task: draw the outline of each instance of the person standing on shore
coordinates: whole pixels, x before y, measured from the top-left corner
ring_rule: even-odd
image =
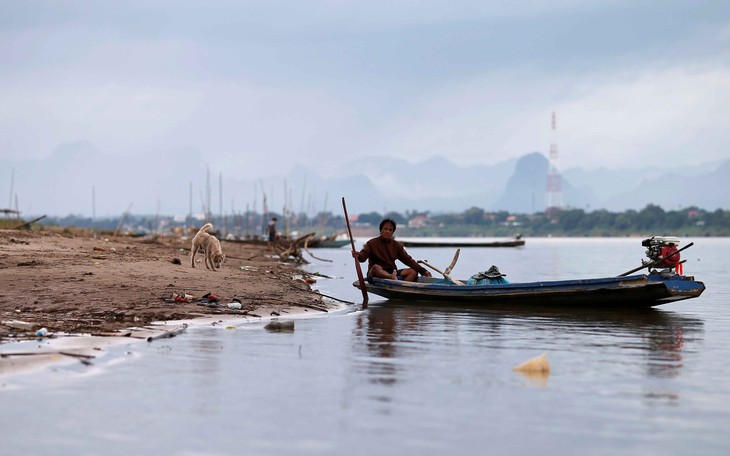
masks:
[[[267,226],[267,231],[269,243],[273,247],[279,238],[279,236],[276,225],[278,220],[277,217],[272,217],[270,221]]]
[[[380,236],[369,240],[360,252],[352,252],[353,257],[360,262],[368,261],[368,269],[367,276],[368,280],[374,277],[415,282],[419,274],[426,277],[431,277],[430,272],[421,266],[409,255],[401,244],[393,238],[397,223],[391,219],[385,219],[379,224]],[[402,269],[397,269],[395,262],[397,259],[409,267]]]

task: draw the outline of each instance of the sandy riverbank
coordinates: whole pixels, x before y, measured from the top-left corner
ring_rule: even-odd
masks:
[[[67,333],[102,336],[120,335],[147,338],[150,332],[133,333],[126,328],[146,326],[154,322],[168,322],[172,325],[180,321],[208,322],[233,318],[250,321],[267,318],[323,314],[340,306],[322,299],[305,280],[307,276],[293,264],[280,262],[266,246],[227,242],[222,243],[226,259],[220,271],[213,272],[206,269],[200,254],[196,258],[196,268],[190,267],[190,237],[131,238],[127,237],[96,236],[75,230],[54,230],[32,231],[0,230],[0,321],[20,321],[34,324],[33,330],[18,329],[7,324],[0,324],[0,344],[33,337],[37,329],[45,328],[51,333]],[[217,295],[219,304],[215,306],[201,302],[208,292]],[[227,304],[237,299],[243,303],[240,310],[230,309]],[[174,293],[188,296],[188,302],[175,302]]]

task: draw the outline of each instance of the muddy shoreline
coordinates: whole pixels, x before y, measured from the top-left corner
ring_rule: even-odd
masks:
[[[94,236],[88,231],[69,229],[44,229],[39,231],[0,230],[0,321],[20,321],[33,323],[33,332],[41,327],[53,332],[105,335],[121,329],[144,325],[154,321],[184,320],[219,315],[247,316],[254,318],[306,313],[321,314],[337,306],[324,300],[310,285],[316,278],[310,277],[293,263],[282,263],[268,246],[224,241],[222,245],[226,258],[222,268],[215,272],[206,269],[200,254],[196,256],[195,269],[190,264],[190,236],[161,236],[141,238],[100,234]],[[0,323],[0,343],[34,333]],[[241,301],[241,309],[230,309],[228,303]],[[217,302],[204,298],[210,293],[216,296]],[[175,299],[175,295],[186,297],[186,301]]]

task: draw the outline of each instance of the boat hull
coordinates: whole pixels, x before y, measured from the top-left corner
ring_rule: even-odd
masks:
[[[405,247],[519,247],[525,245],[525,239],[513,239],[515,240],[481,242],[477,241],[467,242],[447,241],[415,240],[398,240]]]
[[[339,248],[344,246],[350,244],[350,240],[313,240],[308,243],[308,248]]]
[[[704,284],[689,277],[676,275],[665,277],[657,273],[624,277],[520,283],[481,285],[456,285],[443,280],[427,279],[417,282],[408,282],[375,278],[370,282],[365,282],[367,291],[391,300],[398,300],[416,302],[427,301],[450,302],[454,304],[485,305],[500,303],[537,305],[545,306],[618,307],[651,307],[685,299],[698,297],[705,289]],[[359,282],[352,283],[359,288]]]

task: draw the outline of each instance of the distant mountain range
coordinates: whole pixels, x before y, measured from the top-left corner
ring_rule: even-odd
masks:
[[[313,215],[321,211],[341,213],[341,197],[346,197],[349,213],[404,211],[460,212],[472,207],[516,213],[531,213],[545,210],[548,160],[538,151],[490,165],[457,166],[444,158],[433,158],[413,164],[401,159],[377,157],[366,160],[356,160],[325,172],[314,165],[309,167],[297,166],[287,174],[244,178],[209,168],[204,156],[195,149],[185,148],[131,157],[108,156],[98,151],[88,142],[62,144],[45,160],[0,160],[0,207],[15,208],[15,195],[23,215],[91,215],[94,208],[98,217],[119,215],[131,206],[132,213],[185,215],[204,212],[209,202],[213,214],[264,210],[264,192],[268,211],[282,213],[287,195],[289,210]],[[586,170],[575,168],[562,171],[562,195],[565,206],[587,210],[604,209],[615,211],[644,208],[649,203],[660,205],[666,210],[695,206],[709,210],[730,208],[730,164],[730,160],[720,163],[704,163],[689,167],[667,167],[658,165],[652,168],[612,170],[604,169]],[[11,175],[14,195],[10,196]]]

